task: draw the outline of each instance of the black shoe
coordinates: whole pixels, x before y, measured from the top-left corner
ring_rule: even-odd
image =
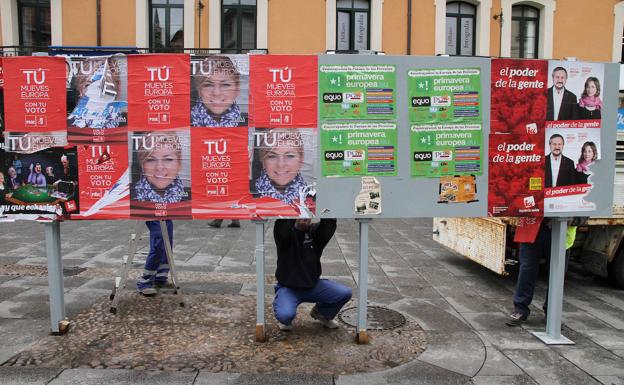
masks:
[[[513,312],[509,317],[506,323],[507,326],[514,327],[519,326],[526,321],[528,317],[519,312]]]
[[[219,228],[221,227],[221,223],[216,222],[214,221],[210,221],[209,223],[208,221],[208,226],[212,227],[213,228]]]
[[[227,226],[230,228],[240,228],[241,226],[240,227],[240,222],[237,220],[233,221]]]

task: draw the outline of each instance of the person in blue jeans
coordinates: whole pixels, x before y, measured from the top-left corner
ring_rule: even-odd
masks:
[[[143,273],[137,283],[137,288],[139,292],[145,296],[153,296],[157,294],[157,289],[170,286],[168,282],[169,266],[167,258],[165,245],[159,221],[146,221],[146,226],[148,227],[150,235],[150,249],[146,259]],[[170,219],[165,221],[171,246],[173,249],[173,224]]]
[[[292,330],[292,323],[296,315],[297,307],[304,302],[316,303],[309,315],[328,328],[337,328],[338,324],[333,320],[340,310],[350,299],[353,293],[350,287],[325,279],[319,279],[322,273],[321,258],[323,250],[333,236],[336,229],[336,219],[323,219],[318,223],[312,224],[310,219],[281,219],[275,221],[274,230],[274,237],[277,248],[277,261],[275,293],[273,308],[281,330],[286,331]]]

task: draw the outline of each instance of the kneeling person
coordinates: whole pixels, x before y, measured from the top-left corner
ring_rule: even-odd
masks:
[[[344,305],[349,301],[352,295],[351,289],[339,283],[320,278],[322,271],[320,260],[323,250],[333,236],[336,229],[336,219],[321,219],[320,223],[312,224],[310,219],[281,219],[275,221],[274,236],[277,248],[277,261],[275,293],[273,308],[281,330],[291,330],[298,305],[304,302],[317,303],[309,314],[328,328],[338,328],[337,324],[333,319]]]

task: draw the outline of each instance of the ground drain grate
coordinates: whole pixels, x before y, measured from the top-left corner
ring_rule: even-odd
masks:
[[[388,330],[397,328],[406,324],[406,318],[401,313],[381,306],[367,306],[367,329],[372,330]],[[357,328],[357,320],[358,318],[357,307],[343,309],[339,314],[339,319],[346,324]]]

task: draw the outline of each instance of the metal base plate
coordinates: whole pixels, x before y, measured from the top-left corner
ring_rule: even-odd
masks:
[[[548,333],[544,332],[531,332],[532,334],[543,342],[548,345],[575,345],[575,342],[561,335],[557,338],[552,337]]]

